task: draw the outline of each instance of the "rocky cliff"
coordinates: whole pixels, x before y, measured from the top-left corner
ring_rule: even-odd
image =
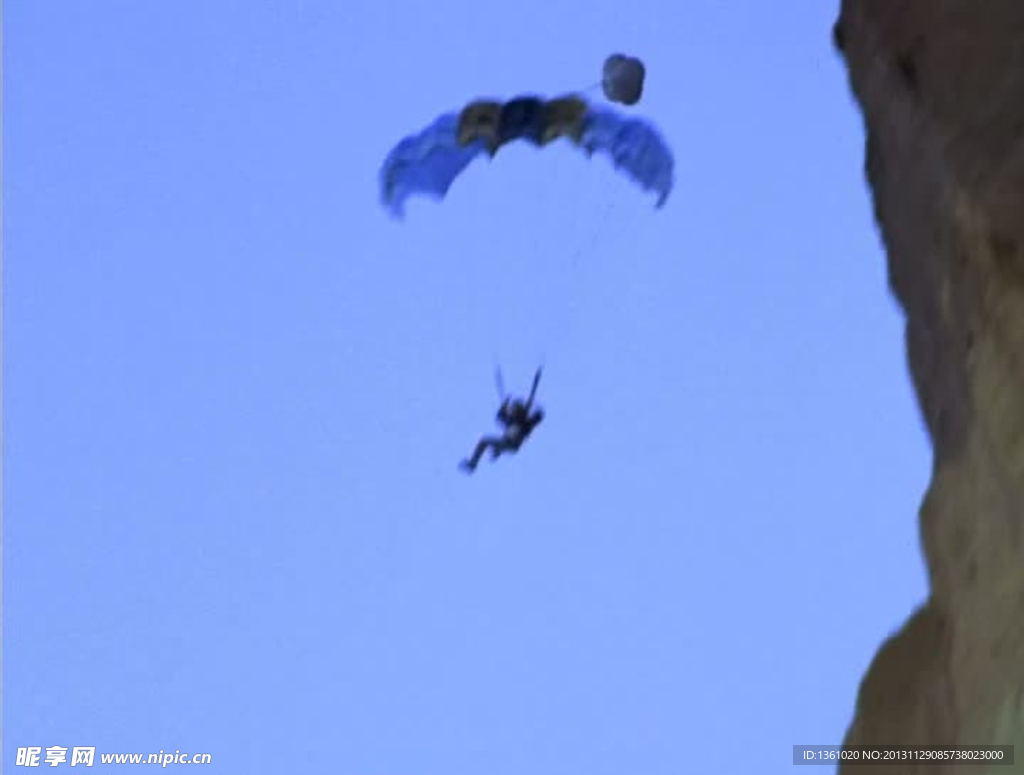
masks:
[[[877,224],[888,255],[890,287],[906,313],[906,344],[909,369],[934,448],[933,477],[919,512],[920,536],[930,578],[930,599],[881,646],[862,682],[845,744],[1015,744],[1015,767],[975,767],[932,765],[873,767],[872,773],[1024,772],[1024,326],[1024,2],[1020,0],[843,0],[833,39],[847,64],[850,86],[865,118],[865,171],[871,187]]]

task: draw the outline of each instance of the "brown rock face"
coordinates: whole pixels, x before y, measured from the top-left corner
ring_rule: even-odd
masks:
[[[905,310],[908,365],[934,448],[933,478],[920,510],[920,531],[932,589],[928,601],[881,647],[861,685],[846,745],[1016,745],[1014,766],[905,763],[871,768],[872,773],[1024,772],[1024,324],[1024,0],[844,0],[835,32],[866,127],[865,169],[873,194],[876,218],[888,254],[891,289]]]

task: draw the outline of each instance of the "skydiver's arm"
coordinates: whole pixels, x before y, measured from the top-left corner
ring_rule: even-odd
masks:
[[[526,402],[526,406],[527,412],[531,408],[538,388],[539,381],[541,377],[542,369],[538,368],[534,378],[529,396]]]
[[[510,399],[506,398],[502,403],[496,414],[496,420],[502,425],[508,424],[509,418],[509,409]]]

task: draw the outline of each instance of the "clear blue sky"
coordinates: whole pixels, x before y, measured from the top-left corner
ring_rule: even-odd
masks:
[[[830,37],[838,3],[664,2],[375,3],[322,0],[148,3],[109,0],[89,3],[8,2],[5,9],[5,639],[4,763],[11,767],[17,746],[96,746],[99,752],[210,751],[215,773],[334,772],[350,775],[663,775],[744,767],[788,773],[793,745],[838,743],[850,719],[857,685],[877,646],[925,594],[915,519],[931,460],[905,368],[901,317],[887,290],[885,265],[862,173],[863,129]],[[589,161],[568,147],[513,147],[468,169],[442,204],[413,200],[404,223],[390,220],[378,203],[377,167],[396,140],[474,97],[563,92],[595,82],[603,56],[618,49],[644,57],[649,71],[645,99],[635,110],[657,122],[677,154],[677,189],[663,210],[600,157]],[[511,388],[524,389],[540,361],[546,421],[519,455],[463,476],[456,463],[493,424],[495,363]]]

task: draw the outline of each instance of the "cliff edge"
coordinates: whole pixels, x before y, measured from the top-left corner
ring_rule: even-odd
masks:
[[[906,314],[905,338],[910,373],[934,450],[933,475],[919,512],[920,534],[930,582],[929,600],[879,648],[861,684],[845,745],[1015,744],[1015,766],[904,764],[872,767],[872,773],[1024,773],[1024,326],[1024,2],[1012,0],[844,0],[833,34],[866,125],[865,170],[872,191],[876,221],[888,255],[890,287]]]

